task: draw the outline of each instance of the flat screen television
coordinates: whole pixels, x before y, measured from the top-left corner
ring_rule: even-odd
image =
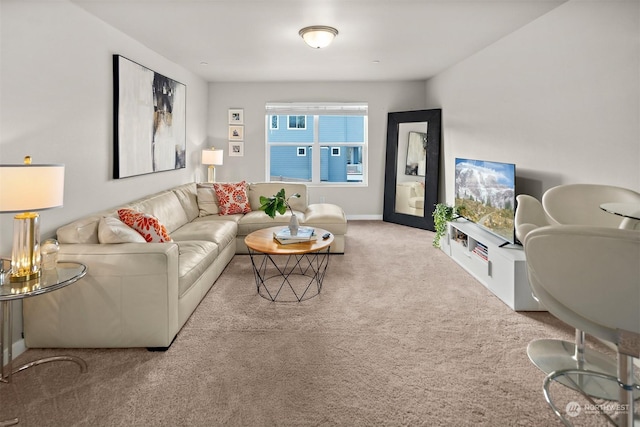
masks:
[[[472,159],[455,158],[455,205],[459,215],[474,223],[505,240],[505,243],[516,243],[514,224],[515,206],[515,164]]]

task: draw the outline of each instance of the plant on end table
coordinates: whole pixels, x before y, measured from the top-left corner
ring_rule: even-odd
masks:
[[[295,193],[288,197],[286,196],[284,187],[278,193],[270,197],[260,196],[260,201],[261,205],[259,209],[265,212],[270,217],[274,219],[277,213],[284,215],[287,209],[289,209],[291,213],[291,219],[289,224],[289,228],[291,232],[291,235],[296,235],[299,227],[297,218],[290,205],[289,199],[294,198],[299,198],[301,194]]]
[[[445,235],[447,227],[447,223],[457,217],[457,212],[456,208],[443,203],[436,204],[432,215],[434,219],[434,225],[436,233],[433,240],[433,247],[440,248],[440,239]]]

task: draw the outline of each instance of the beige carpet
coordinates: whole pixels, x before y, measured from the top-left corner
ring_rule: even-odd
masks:
[[[87,374],[79,374],[76,366],[69,363],[45,364],[17,374],[12,384],[0,386],[0,418],[21,417],[20,426],[211,426],[215,425],[352,426],[462,426],[541,426],[560,425],[542,398],[541,386],[544,375],[527,360],[526,344],[534,338],[561,337],[572,341],[574,331],[545,313],[515,313],[430,243],[434,233],[378,221],[352,221],[349,225],[346,255],[332,255],[321,295],[301,303],[273,303],[257,296],[249,256],[235,257],[167,352],[149,352],[145,349],[72,350],[28,350],[15,363],[66,352],[84,358],[90,366]],[[595,415],[576,417],[576,425],[603,425]]]

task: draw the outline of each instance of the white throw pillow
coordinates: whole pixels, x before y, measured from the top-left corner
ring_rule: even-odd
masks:
[[[114,217],[102,217],[98,226],[98,234],[99,242],[107,244],[122,243],[146,243],[144,237],[134,229],[128,226],[119,219]]]

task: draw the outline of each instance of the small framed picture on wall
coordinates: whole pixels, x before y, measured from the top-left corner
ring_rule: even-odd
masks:
[[[232,125],[233,126],[229,126],[229,140],[232,141],[242,141],[243,139],[243,132],[244,128],[241,124],[236,126]]]
[[[244,142],[240,141],[229,141],[229,151],[228,149],[229,156],[236,156],[240,157],[244,156]]]
[[[228,123],[231,125],[240,125],[244,123],[244,118],[243,109],[229,109],[228,112]]]

